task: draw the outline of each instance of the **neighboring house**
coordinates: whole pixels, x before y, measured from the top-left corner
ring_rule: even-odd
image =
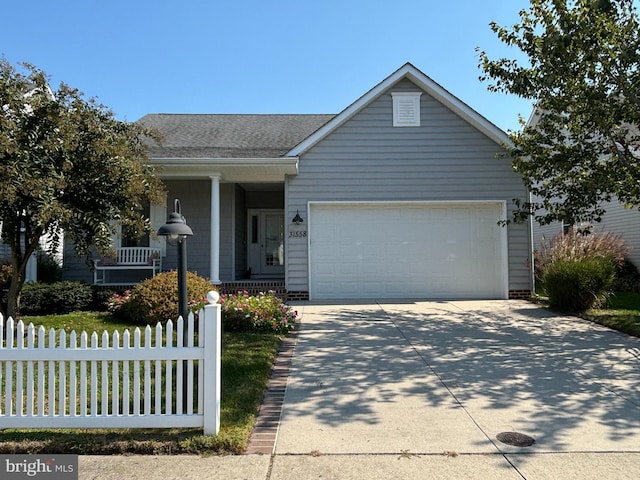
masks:
[[[188,267],[228,290],[257,282],[259,286],[281,285],[291,299],[402,298],[527,298],[531,290],[531,233],[529,224],[498,225],[511,216],[513,198],[527,196],[526,190],[505,154],[506,134],[413,66],[407,63],[337,115],[196,115],[150,114],[139,121],[163,133],[164,145],[150,149],[152,163],[161,167],[160,174],[167,188],[169,205],[177,197],[194,236],[188,239]],[[69,278],[91,280],[91,273],[66,249],[64,274]],[[164,246],[163,270],[176,268],[176,248]],[[165,222],[167,210],[151,208],[154,228]]]
[[[37,281],[37,259],[35,255],[32,255],[28,262],[25,273],[25,282],[28,283]],[[10,245],[7,244],[0,240],[0,264],[10,264],[12,258],[11,249]],[[0,236],[2,232],[2,222],[0,222]]]
[[[602,222],[595,222],[591,224],[591,231],[597,233],[606,232],[620,235],[629,249],[628,260],[632,262],[636,267],[640,268],[640,211],[636,208],[630,209],[625,207],[620,203],[615,200],[604,205],[606,212],[602,217]],[[538,225],[534,225],[534,250],[540,249],[541,244],[544,240],[547,244],[557,234],[564,232],[573,225],[554,222],[550,224],[542,226]]]
[[[621,235],[629,249],[629,253],[627,257],[636,267],[640,268],[640,213],[637,207],[632,209],[627,208],[618,202],[611,202],[605,207],[606,213],[603,217],[601,222],[593,224],[593,231],[598,232],[607,232]]]
[[[597,233],[604,232],[621,235],[629,249],[628,260],[632,262],[636,267],[640,268],[640,212],[638,208],[627,208],[614,198],[611,202],[606,202],[602,204],[606,212],[600,222],[596,222],[578,225],[578,227],[590,226],[592,232]],[[558,221],[545,225],[540,225],[533,221],[533,250],[540,250],[542,242],[549,243],[556,234],[565,233],[575,225]],[[538,109],[534,108],[527,122],[527,128],[535,128],[540,120],[542,114]],[[532,196],[531,200],[535,203],[540,201],[540,197]]]

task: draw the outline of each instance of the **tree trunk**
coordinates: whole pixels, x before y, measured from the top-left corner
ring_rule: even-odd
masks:
[[[18,312],[20,301],[20,296],[23,284],[24,284],[24,273],[20,276],[13,273],[10,283],[8,292],[7,307],[7,317],[11,317],[15,319]]]
[[[39,239],[42,233],[39,231],[34,235],[29,235],[29,232],[20,232],[20,228],[16,228],[16,234],[11,245],[12,261],[12,274],[8,292],[7,307],[7,316],[15,318],[18,313],[20,304],[20,297],[25,278],[25,274],[28,261],[39,245]]]

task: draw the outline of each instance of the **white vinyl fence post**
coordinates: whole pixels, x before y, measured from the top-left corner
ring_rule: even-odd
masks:
[[[204,336],[205,340],[204,345],[204,383],[203,387],[204,391],[204,435],[217,435],[220,427],[220,399],[221,359],[221,307],[218,303],[219,295],[216,291],[210,291],[207,295],[208,304],[204,308]]]

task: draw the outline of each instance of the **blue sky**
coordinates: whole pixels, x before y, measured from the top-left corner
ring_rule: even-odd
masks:
[[[519,52],[501,44],[487,25],[493,20],[504,26],[518,22],[518,11],[529,6],[528,0],[386,0],[274,0],[270,2],[250,0],[114,0],[98,2],[76,0],[0,0],[2,24],[0,31],[0,55],[12,63],[28,61],[49,73],[54,87],[63,81],[111,108],[121,120],[135,121],[146,113],[338,113],[408,61],[504,130],[518,129],[518,114],[528,117],[532,103],[510,96],[492,93],[480,82],[476,46],[488,52],[492,58],[504,56],[518,58]]]

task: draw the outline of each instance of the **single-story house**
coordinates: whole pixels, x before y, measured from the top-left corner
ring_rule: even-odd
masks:
[[[139,121],[162,132],[165,143],[150,149],[151,162],[157,166],[168,191],[169,212],[178,197],[183,214],[195,234],[188,239],[188,268],[227,290],[251,285],[285,290],[289,299],[420,298],[508,299],[529,297],[532,288],[531,261],[531,233],[530,224],[498,224],[511,217],[513,198],[525,198],[528,192],[504,155],[508,135],[409,63],[404,65],[336,115],[244,115],[148,114]],[[66,248],[65,277],[91,281],[92,273]],[[162,270],[176,268],[176,248],[161,244],[164,240],[150,237],[145,244],[162,247]],[[167,209],[152,206],[150,216],[155,227],[166,222]],[[122,236],[114,238],[115,246],[125,245]]]

